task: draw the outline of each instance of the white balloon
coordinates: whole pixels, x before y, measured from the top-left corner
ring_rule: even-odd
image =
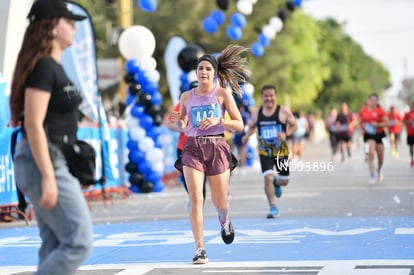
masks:
[[[250,15],[252,13],[253,9],[252,3],[250,1],[246,0],[239,0],[236,6],[238,11],[243,14],[246,15]]]
[[[143,139],[146,135],[146,130],[141,127],[137,125],[130,129],[130,135],[133,140],[137,142],[138,142]]]
[[[245,83],[243,87],[244,87],[244,92],[245,90],[246,94],[251,95],[253,95],[254,91],[254,86],[250,83]]]
[[[146,56],[151,56],[154,52],[156,43],[155,38],[152,32],[148,28],[139,25],[135,25],[128,28],[122,32],[119,38],[118,45],[121,55],[126,59],[139,59]]]
[[[154,141],[149,137],[143,137],[143,138],[139,140],[138,144],[138,148],[143,152],[147,152],[153,150],[154,146]]]
[[[276,36],[276,32],[273,27],[269,25],[265,25],[262,30],[263,35],[267,37],[268,39],[273,40]]]
[[[257,3],[257,0],[247,0],[253,5]]]
[[[134,127],[139,124],[139,120],[135,117],[131,115],[127,115],[129,116],[126,116],[126,118],[125,122],[128,129],[130,129]]]
[[[269,19],[269,25],[271,25],[274,29],[276,32],[280,32],[282,30],[283,26],[283,22],[279,17],[275,16]]]
[[[160,79],[160,73],[156,70],[152,70],[147,72],[148,74],[148,78],[153,82],[158,83]]]
[[[189,83],[191,83],[195,81],[198,81],[197,77],[196,72],[195,70],[192,70],[188,72],[188,76],[187,76]]]
[[[146,159],[153,164],[158,163],[156,162],[162,161],[164,156],[164,152],[159,148],[154,148],[153,150],[149,151],[146,152]]]
[[[155,70],[157,65],[156,59],[150,56],[144,56],[138,60],[140,68],[146,71]]]
[[[161,161],[157,161],[159,162],[154,163],[152,167],[152,168],[154,171],[160,173],[158,174],[163,174],[164,172],[164,163]]]

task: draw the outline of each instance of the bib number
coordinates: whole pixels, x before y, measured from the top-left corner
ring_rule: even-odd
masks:
[[[220,108],[219,104],[211,104],[209,105],[193,106],[191,110],[192,124],[193,122],[194,127],[199,127],[199,123],[203,120],[207,118],[221,117],[220,112]]]
[[[373,124],[366,123],[364,127],[365,132],[370,135],[375,135],[376,133],[377,128],[372,125]]]
[[[266,140],[272,139],[276,139],[278,133],[282,132],[282,128],[280,124],[275,124],[277,125],[264,126],[261,128],[261,132],[260,134],[261,138],[262,138]]]

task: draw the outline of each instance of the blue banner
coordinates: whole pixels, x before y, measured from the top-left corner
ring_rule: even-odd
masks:
[[[17,193],[14,178],[14,172],[13,161],[11,157],[11,136],[15,129],[13,128],[6,127],[2,130],[0,130],[0,205],[6,205],[11,204],[19,202],[18,201]]]
[[[68,7],[74,13],[88,17],[84,20],[80,21],[76,21],[76,35],[74,44],[63,52],[62,57],[62,64],[65,71],[80,91],[83,99],[80,109],[86,116],[96,122],[99,122],[98,111],[97,105],[96,105],[98,93],[97,78],[97,64],[96,57],[95,40],[93,26],[89,15],[85,9],[75,3],[67,2]]]
[[[10,120],[11,116],[10,117],[9,100],[9,95],[10,89],[9,91],[8,86],[6,81],[2,76],[0,72],[0,131],[7,125]]]

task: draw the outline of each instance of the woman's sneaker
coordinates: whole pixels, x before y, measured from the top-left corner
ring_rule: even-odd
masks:
[[[206,252],[204,248],[197,248],[196,252],[195,250],[195,255],[193,259],[193,264],[204,264],[208,263],[208,258]]]
[[[233,241],[235,236],[234,229],[230,220],[229,222],[225,224],[221,224],[221,235],[223,240],[225,244],[231,244]]]

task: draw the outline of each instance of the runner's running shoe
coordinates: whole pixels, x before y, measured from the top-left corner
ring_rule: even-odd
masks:
[[[208,258],[206,252],[204,248],[197,248],[196,252],[195,250],[195,255],[193,259],[193,264],[206,264],[208,262]]]
[[[225,244],[231,244],[233,241],[235,236],[234,229],[232,225],[231,221],[227,222],[229,223],[221,224],[222,229],[221,230],[221,235],[223,240]]]
[[[274,218],[278,215],[279,211],[277,207],[275,205],[271,205],[273,206],[270,206],[270,210],[268,215],[267,216],[268,219],[270,219]]]

